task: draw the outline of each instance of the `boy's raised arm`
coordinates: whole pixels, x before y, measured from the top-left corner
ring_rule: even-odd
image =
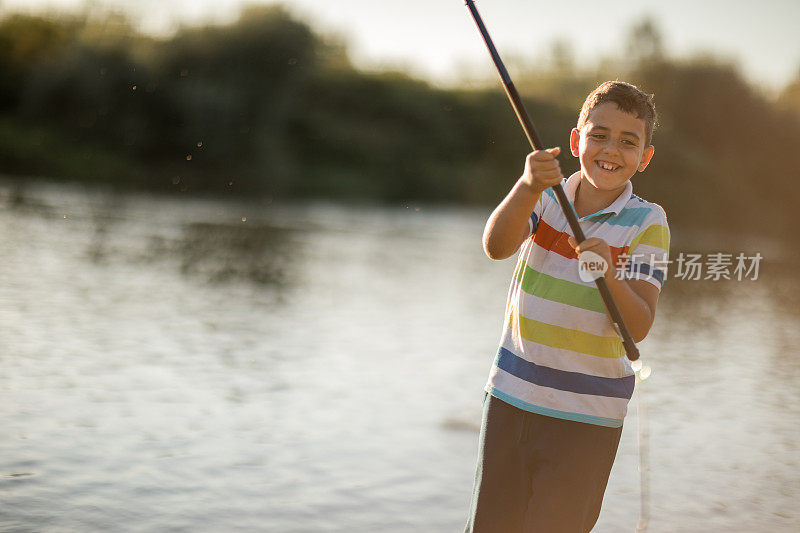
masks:
[[[534,151],[527,156],[523,173],[509,193],[493,212],[486,223],[483,236],[483,248],[488,257],[495,260],[506,259],[515,253],[529,233],[528,220],[541,194],[545,189],[561,182],[563,178],[559,163],[556,157],[561,149],[557,147],[552,149]]]

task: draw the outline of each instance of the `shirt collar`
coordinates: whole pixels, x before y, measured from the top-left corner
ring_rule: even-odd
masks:
[[[581,219],[584,219],[610,213],[619,214],[631,198],[633,190],[632,184],[629,179],[625,185],[624,189],[616,199],[607,207],[599,211],[586,216]],[[566,180],[563,185],[568,200],[574,205],[575,197],[578,186],[580,182],[581,172],[577,171],[568,178]]]

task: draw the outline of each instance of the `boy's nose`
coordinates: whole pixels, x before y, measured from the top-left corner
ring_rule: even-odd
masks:
[[[617,154],[620,152],[620,148],[617,142],[613,140],[609,140],[604,144],[602,152]]]

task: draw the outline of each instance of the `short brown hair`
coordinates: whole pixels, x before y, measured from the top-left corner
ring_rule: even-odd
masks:
[[[617,80],[604,82],[588,95],[581,109],[577,125],[579,131],[586,124],[590,112],[602,103],[611,102],[615,103],[621,111],[632,114],[645,121],[646,147],[651,144],[653,132],[657,122],[657,116],[653,100],[653,96],[644,92],[634,85]]]

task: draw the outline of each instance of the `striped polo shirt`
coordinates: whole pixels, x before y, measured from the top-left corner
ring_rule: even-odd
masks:
[[[540,197],[530,218],[531,233],[522,245],[508,295],[503,332],[498,353],[491,370],[485,390],[494,396],[523,410],[558,418],[611,427],[621,427],[634,388],[635,378],[620,337],[606,313],[602,299],[594,282],[580,280],[577,256],[568,242],[571,230],[552,189],[547,189]],[[599,237],[609,244],[615,266],[622,259],[626,265],[620,269],[626,278],[644,280],[661,289],[666,273],[670,236],[665,212],[659,205],[645,201],[632,193],[632,186],[629,180],[624,190],[608,208],[579,219],[586,237]],[[562,182],[566,195],[572,203],[580,180],[580,171]]]

